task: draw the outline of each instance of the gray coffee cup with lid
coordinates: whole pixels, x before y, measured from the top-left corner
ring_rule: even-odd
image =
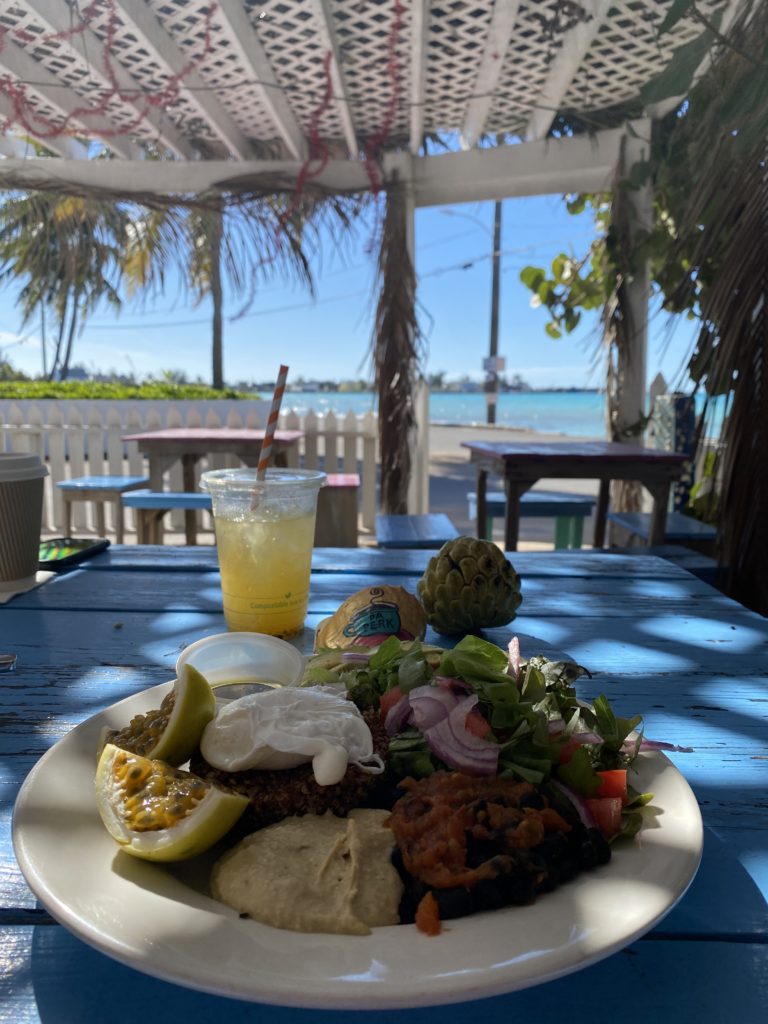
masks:
[[[0,453],[0,591],[21,590],[31,585],[35,578],[38,567],[43,503],[44,478],[49,472],[38,455],[24,453]]]

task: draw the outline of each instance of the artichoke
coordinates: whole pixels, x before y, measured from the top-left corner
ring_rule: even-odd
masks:
[[[501,550],[492,542],[467,536],[463,536],[445,543],[437,554],[431,558],[423,576],[417,585],[417,593],[426,611],[429,624],[439,633],[450,635],[506,625],[512,620],[522,599],[519,576]]]

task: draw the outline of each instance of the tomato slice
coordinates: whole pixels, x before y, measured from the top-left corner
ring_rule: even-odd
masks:
[[[597,771],[597,773],[602,780],[600,786],[594,795],[599,798],[606,797],[617,797],[621,799],[623,807],[628,804],[627,773],[627,769],[616,769],[612,770]]]
[[[383,694],[380,699],[380,711],[382,718],[386,717],[387,712],[402,698],[403,694],[399,686],[395,686]]]
[[[559,763],[562,764],[568,763],[571,759],[574,752],[582,746],[580,742],[572,739],[568,739],[561,745],[559,752]]]
[[[603,797],[601,798],[589,798],[584,801],[597,827],[605,839],[610,839],[620,831],[622,812],[622,801],[620,797]]]
[[[468,713],[465,720],[465,726],[468,732],[475,736],[482,738],[487,737],[491,730],[488,722],[480,711],[476,708],[472,708]]]

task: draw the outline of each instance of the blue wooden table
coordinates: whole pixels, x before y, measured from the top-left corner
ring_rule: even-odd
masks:
[[[264,1006],[200,993],[139,973],[91,949],[49,918],[24,882],[11,847],[11,815],[16,793],[28,772],[44,752],[75,725],[123,697],[170,678],[179,650],[201,636],[224,631],[215,553],[211,548],[112,547],[87,563],[0,607],[0,651],[18,654],[17,671],[0,675],[1,828],[0,841],[1,1022],[58,1024],[88,1022],[261,1022],[265,1024],[320,1024],[361,1019],[370,1024],[395,1018],[416,1024],[464,1024],[482,1017],[488,1024],[524,1020],[541,1024],[666,1021],[704,1024],[765,1021],[768,1010],[768,623],[675,565],[655,557],[610,555],[594,552],[514,553],[511,557],[522,578],[524,599],[515,623],[488,635],[504,646],[513,632],[536,637],[591,669],[594,678],[579,683],[585,699],[605,691],[620,714],[644,713],[647,735],[695,749],[669,755],[694,789],[705,824],[704,855],[699,873],[678,905],[645,937],[596,964],[560,979],[504,996],[442,1007],[391,1011],[317,1011]],[[314,626],[353,592],[375,582],[389,582],[413,590],[431,552],[327,549],[316,551],[307,628],[296,644],[309,652]]]

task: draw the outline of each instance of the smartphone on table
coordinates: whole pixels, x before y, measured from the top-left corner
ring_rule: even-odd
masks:
[[[40,541],[39,551],[39,570],[56,570],[70,567],[94,555],[108,547],[110,543],[109,539],[99,538],[90,539],[66,538],[53,538]]]

